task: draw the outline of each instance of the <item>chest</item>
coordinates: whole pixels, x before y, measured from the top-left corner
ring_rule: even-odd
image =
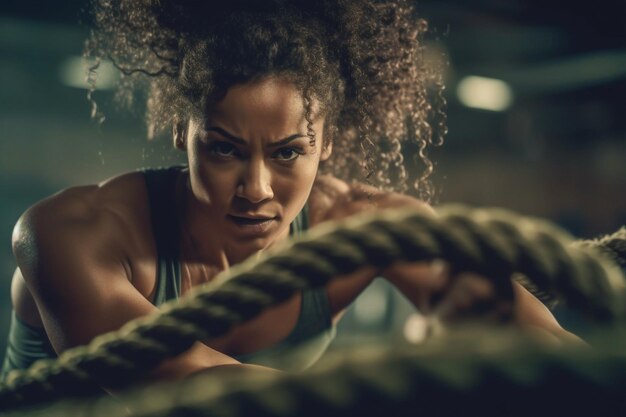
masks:
[[[302,296],[298,293],[287,301],[275,307],[268,309],[256,318],[235,328],[224,336],[204,342],[209,346],[223,353],[231,355],[238,355],[253,352],[271,347],[287,337],[293,330],[297,324],[301,312]],[[132,269],[134,273],[132,280],[133,285],[146,299],[154,304],[157,298],[163,299],[165,292],[172,296],[173,286],[177,286],[180,296],[184,296],[195,287],[211,281],[219,270],[195,263],[178,262],[173,265],[168,265],[157,258],[155,250],[151,257],[144,257],[142,261],[136,262]],[[178,274],[172,274],[174,268],[178,268]],[[162,268],[169,268],[168,274]]]

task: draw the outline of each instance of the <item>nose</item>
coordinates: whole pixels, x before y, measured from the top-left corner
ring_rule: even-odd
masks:
[[[247,200],[252,203],[256,204],[273,198],[274,194],[271,184],[271,173],[262,159],[249,159],[245,167],[240,181],[236,191],[236,195]]]

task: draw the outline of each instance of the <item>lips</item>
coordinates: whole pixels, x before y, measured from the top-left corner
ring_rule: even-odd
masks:
[[[267,221],[274,220],[276,216],[254,215],[234,215],[230,214],[227,216],[235,221],[243,223],[258,224]]]
[[[227,218],[239,228],[243,232],[255,234],[261,234],[267,232],[274,223],[277,218],[276,216],[256,215],[253,216],[249,215],[236,215],[228,214]]]

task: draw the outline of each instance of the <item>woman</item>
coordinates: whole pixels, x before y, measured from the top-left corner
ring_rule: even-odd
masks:
[[[122,174],[97,185],[70,188],[35,204],[21,217],[15,229],[13,243],[17,265],[12,288],[14,315],[4,370],[27,367],[38,358],[51,356],[119,327],[130,320],[155,311],[161,303],[185,294],[190,288],[209,281],[219,272],[314,225],[368,210],[404,206],[432,212],[424,202],[389,190],[407,190],[409,182],[427,197],[430,191],[426,178],[432,169],[423,150],[438,134],[430,127],[443,121],[427,98],[427,86],[439,85],[437,76],[421,62],[423,22],[415,18],[408,2],[336,1],[232,1],[218,6],[195,1],[159,1],[101,0],[94,5],[96,29],[87,46],[87,54],[112,60],[124,75],[119,88],[119,98],[131,98],[134,91],[148,85],[147,120],[151,137],[170,129],[176,147],[186,152],[189,166]],[[333,337],[333,326],[344,310],[372,280],[377,272],[366,268],[319,291],[306,291],[217,340],[196,343],[190,351],[158,367],[155,378],[174,378],[221,365],[245,367],[255,364],[289,370],[302,369],[317,360]],[[417,305],[450,281],[423,265],[401,265],[382,273]],[[547,310],[523,288],[515,284],[515,316],[518,323],[541,326],[556,335],[566,335]],[[407,175],[401,152],[403,144],[418,149],[426,168],[416,182]],[[371,184],[346,182],[361,172]],[[479,285],[472,287],[478,296],[491,294]]]

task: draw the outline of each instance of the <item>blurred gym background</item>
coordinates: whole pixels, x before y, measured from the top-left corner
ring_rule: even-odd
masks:
[[[449,131],[444,146],[432,150],[431,155],[436,164],[435,182],[439,190],[439,203],[458,202],[483,206],[499,206],[551,219],[581,238],[612,232],[626,222],[626,4],[623,0],[599,0],[592,3],[558,0],[425,0],[416,3],[421,16],[429,20],[432,31],[431,57],[448,63],[445,76]],[[0,358],[3,354],[10,308],[9,283],[15,266],[10,250],[11,230],[21,212],[38,200],[68,186],[98,182],[115,174],[142,167],[170,165],[183,161],[183,154],[173,150],[169,140],[147,141],[141,114],[118,113],[109,103],[115,75],[111,68],[103,68],[96,97],[108,118],[101,127],[91,120],[80,56],[88,28],[79,24],[79,13],[87,0],[67,0],[60,2],[29,0],[0,2],[0,277]],[[394,341],[419,339],[419,319],[405,300],[381,280],[359,298],[341,324],[336,344],[379,340]]]

